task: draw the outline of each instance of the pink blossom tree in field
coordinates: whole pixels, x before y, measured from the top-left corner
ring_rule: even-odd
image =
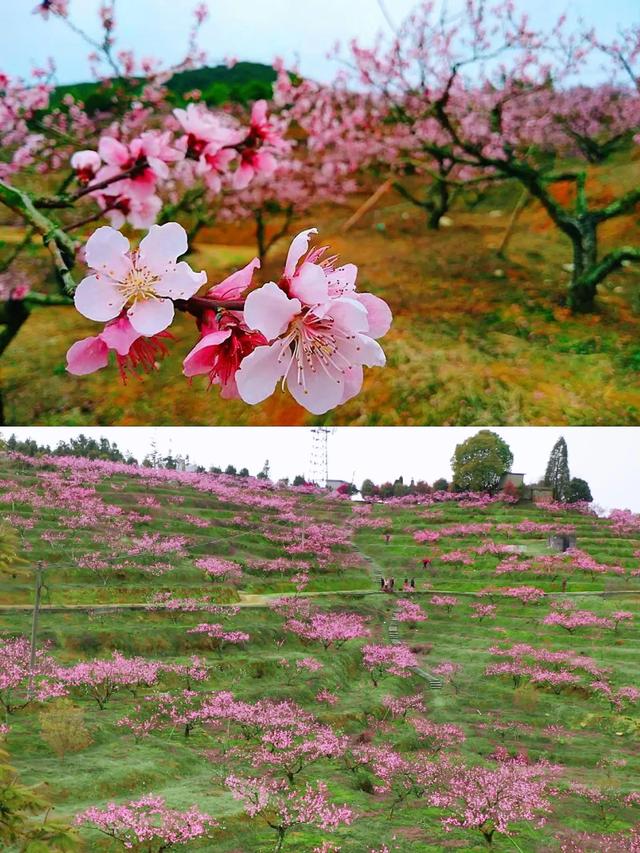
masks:
[[[379,746],[370,744],[361,746],[355,751],[354,760],[359,766],[368,767],[377,780],[375,788],[376,793],[390,797],[391,801],[390,816],[392,816],[398,805],[410,799],[422,799],[435,789],[447,764],[446,759],[439,758],[436,762],[425,750],[406,755],[388,746]]]
[[[526,586],[519,586],[499,590],[500,594],[506,597],[518,600],[524,605],[529,604],[535,604],[541,601],[545,596],[545,591],[536,587]]]
[[[616,626],[613,620],[599,616],[591,611],[585,610],[569,609],[571,610],[555,610],[543,618],[542,624],[547,625],[557,626],[565,629],[568,633],[573,634],[578,628],[589,628],[593,627],[604,628],[613,630]]]
[[[380,680],[387,675],[393,675],[403,678],[408,678],[412,673],[412,669],[418,666],[419,662],[415,654],[404,644],[387,645],[373,644],[365,644],[362,648],[363,665],[369,673],[374,686],[377,687]]]
[[[408,599],[399,599],[397,602],[397,609],[394,614],[394,619],[399,622],[406,622],[412,624],[425,621],[429,618],[419,604],[415,603]]]
[[[541,762],[531,765],[512,760],[503,762],[492,768],[459,766],[454,768],[445,778],[443,789],[430,795],[429,800],[430,804],[447,811],[451,815],[442,819],[443,828],[448,831],[458,828],[471,830],[479,833],[490,848],[496,834],[513,835],[518,823],[528,821],[537,826],[543,825],[551,811],[551,800],[555,795],[553,783],[560,773],[560,768]]]
[[[450,723],[437,723],[422,717],[414,717],[409,722],[415,730],[420,742],[420,747],[433,755],[446,749],[450,749],[464,742],[466,738],[464,731],[458,726]]]
[[[279,853],[283,849],[287,835],[294,827],[306,825],[329,831],[351,823],[354,816],[352,809],[346,805],[336,805],[330,801],[328,789],[324,782],[318,782],[313,786],[307,783],[303,789],[292,789],[284,782],[271,779],[267,777],[258,778],[252,777],[244,778],[230,773],[226,779],[226,784],[234,798],[241,802],[248,816],[252,818],[261,817],[276,834],[276,842],[275,853]]]
[[[44,648],[37,649],[34,666],[31,666],[31,647],[27,637],[0,639],[0,705],[7,714],[11,714],[37,700],[42,701],[48,698],[55,698],[64,695],[65,691],[57,675],[58,668],[56,663]]]
[[[458,604],[458,600],[455,596],[445,595],[433,595],[429,602],[434,606],[444,608],[449,615],[454,607]]]
[[[606,669],[598,664],[590,657],[571,651],[553,651],[546,649],[539,649],[524,643],[518,643],[508,648],[490,647],[489,652],[502,660],[488,665],[484,671],[486,675],[511,678],[514,689],[526,682],[549,689],[558,694],[565,688],[582,684],[584,687],[586,675],[600,679],[605,675]]]
[[[471,605],[472,610],[471,619],[477,619],[480,623],[485,619],[494,619],[496,616],[497,607],[493,604],[475,603]]]
[[[393,718],[405,719],[407,715],[410,711],[415,711],[423,714],[426,710],[423,695],[419,693],[411,695],[398,697],[390,696],[384,696],[380,703],[386,708]]]
[[[180,691],[155,694],[144,697],[143,701],[135,706],[132,712],[118,721],[117,725],[130,731],[137,742],[155,731],[177,728],[181,729],[186,739],[192,732],[205,718],[202,708],[206,698],[206,694],[188,689]]]
[[[295,634],[304,642],[319,642],[326,651],[331,647],[339,648],[350,640],[366,637],[370,635],[370,631],[366,626],[366,619],[356,613],[338,612],[323,612],[319,611],[310,614],[308,618],[289,618],[284,625],[285,629]]]
[[[628,611],[617,610],[610,614],[610,618],[614,624],[614,630],[617,632],[619,628],[623,623],[627,624],[631,623],[634,619],[634,615],[632,612]]]
[[[294,661],[287,658],[280,659],[278,663],[283,671],[284,681],[289,687],[305,676],[311,678],[323,670],[324,666],[321,662],[312,657],[305,657]]]
[[[459,688],[456,680],[459,674],[462,670],[462,665],[451,661],[443,661],[432,668],[432,673],[442,679],[445,683],[449,683],[453,686],[456,693],[457,693]]]
[[[207,578],[212,581],[218,580],[233,583],[240,581],[242,574],[242,569],[240,565],[233,561],[213,557],[197,558],[195,562],[196,567],[202,570]]]
[[[282,774],[291,785],[300,773],[311,765],[323,759],[336,759],[343,755],[348,745],[348,738],[335,732],[330,726],[313,722],[299,722],[283,727],[265,725],[257,743],[250,751],[250,760],[253,767],[263,768],[272,775]]]
[[[222,625],[218,623],[201,623],[188,631],[189,634],[199,634],[204,636],[208,639],[211,649],[218,651],[221,655],[225,645],[241,645],[250,641],[250,634],[245,632],[236,630],[229,631],[224,629]]]
[[[162,664],[139,657],[127,658],[117,652],[113,652],[111,658],[94,660],[76,663],[70,667],[59,667],[56,674],[59,680],[66,686],[77,690],[92,697],[96,702],[100,710],[104,710],[112,696],[123,689],[131,691],[134,695],[137,688],[142,686],[148,687],[156,683],[162,668]]]
[[[137,800],[122,804],[111,802],[105,808],[92,807],[77,815],[75,821],[77,825],[89,825],[122,844],[127,849],[138,848],[153,853],[160,853],[171,848],[186,845],[197,839],[209,838],[213,832],[220,825],[217,821],[194,806],[184,811],[169,808],[161,796],[147,795]]]
[[[613,688],[607,681],[601,679],[592,682],[590,686],[595,695],[603,698],[609,702],[611,708],[618,711],[637,705],[640,701],[640,689],[632,685],[624,686],[617,689]]]

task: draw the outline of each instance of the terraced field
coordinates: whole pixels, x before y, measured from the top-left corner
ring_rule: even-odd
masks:
[[[42,783],[58,817],[71,821],[86,808],[158,794],[174,809],[197,807],[218,820],[221,827],[181,849],[252,853],[279,849],[273,808],[250,817],[233,791],[229,776],[279,779],[289,795],[321,782],[329,801],[351,811],[335,828],[304,819],[285,832],[283,851],[427,851],[493,849],[526,851],[633,849],[627,833],[640,820],[636,792],[640,775],[638,706],[627,688],[637,686],[640,678],[640,520],[630,514],[607,520],[564,510],[477,500],[411,505],[398,501],[371,507],[251,480],[130,468],[104,463],[28,460],[4,455],[0,460],[0,499],[7,522],[20,532],[23,561],[0,576],[0,630],[5,641],[30,632],[34,569],[40,562],[45,582],[37,637],[63,675],[81,661],[110,658],[112,652],[158,664],[151,679],[116,686],[101,710],[88,684],[64,682],[90,741],[57,754],[44,736],[43,719],[60,707],[58,698],[35,701],[7,715],[6,747],[24,783]],[[438,805],[433,792],[451,791],[453,767],[489,770],[536,766],[540,760],[559,766],[545,795],[550,806],[543,827],[530,818],[508,820],[509,836],[497,829],[488,842],[479,827],[443,823],[464,813],[461,800]],[[355,615],[365,627],[351,639],[323,641],[303,634],[313,618],[327,616],[334,625]],[[227,693],[263,715],[250,726],[202,707]],[[362,649],[368,645],[409,651],[412,665],[368,670]],[[158,714],[146,732],[144,726],[167,694],[178,705],[186,688],[193,692],[190,718]],[[81,849],[116,850],[123,846],[85,822],[78,830]],[[578,549],[558,556],[546,545],[550,533],[574,531]],[[593,623],[567,629],[544,618],[590,611]],[[303,749],[294,723],[281,721],[282,702],[313,731]],[[203,623],[218,624],[224,634],[249,635],[241,641],[188,632]],[[503,592],[535,587],[538,603],[523,603]],[[184,676],[193,655],[200,657],[205,677]],[[517,664],[521,672],[486,673],[500,663]],[[381,592],[380,578],[395,578],[395,593]],[[320,731],[334,746],[309,749]],[[274,728],[292,735],[286,749],[276,740]],[[416,591],[402,593],[403,581],[414,578]],[[287,769],[287,755],[296,754],[300,767]],[[403,768],[390,771],[389,757],[397,757]],[[580,831],[598,835],[594,842],[580,838]],[[617,834],[610,848],[599,836]],[[548,673],[572,675],[562,684]],[[518,643],[519,654],[504,655]]]

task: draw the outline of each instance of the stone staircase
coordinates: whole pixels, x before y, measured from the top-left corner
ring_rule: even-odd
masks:
[[[433,675],[420,667],[414,667],[410,669],[413,673],[427,682],[429,689],[433,690],[442,688],[444,683],[443,680]],[[391,644],[399,644],[400,642],[398,623],[393,617],[389,622],[387,631],[389,640]]]
[[[431,674],[425,670],[419,667],[414,667],[411,671],[426,682],[430,690],[441,689],[444,683],[443,680]],[[383,578],[383,572],[380,566],[370,557],[360,552],[367,563],[368,563],[372,578],[375,580],[375,584],[379,588],[381,579]],[[388,639],[391,644],[399,644],[401,641],[399,635],[399,626],[397,621],[392,617],[388,624],[387,629]]]

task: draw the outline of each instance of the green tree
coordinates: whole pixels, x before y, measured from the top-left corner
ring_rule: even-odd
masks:
[[[19,781],[17,771],[10,765],[8,753],[0,747],[0,849],[28,851],[28,853],[43,853],[57,851],[73,851],[79,849],[79,840],[74,830],[59,820],[49,817],[51,805],[35,788],[25,786]]]
[[[370,497],[374,494],[375,490],[375,485],[371,479],[365,479],[363,482],[360,490],[363,497]]]
[[[20,547],[18,534],[16,530],[4,522],[0,524],[0,570],[8,570],[24,564],[24,560],[20,558]]]
[[[264,480],[270,480],[270,464],[268,458],[264,464],[263,468],[258,474],[256,478]]]
[[[299,474],[294,477],[293,482],[293,486],[301,486],[305,485],[306,481],[306,478],[302,475]]]
[[[407,495],[410,491],[409,487],[404,484],[403,476],[401,476],[395,480],[393,484],[393,495],[396,497],[401,497]]]
[[[85,724],[83,709],[73,704],[72,700],[61,698],[45,706],[39,715],[41,727],[41,737],[63,762],[68,752],[79,752],[91,744],[92,738]]]
[[[578,478],[572,478],[569,485],[568,496],[568,502],[572,503],[581,501],[592,502],[593,498],[589,485],[584,479]]]
[[[451,460],[454,475],[453,480],[453,486],[456,491],[469,491],[494,493],[497,489],[502,475],[508,471],[513,461],[513,455],[508,445],[500,436],[493,432],[485,429],[458,445]]]
[[[438,491],[447,491],[449,485],[448,481],[444,478],[438,478],[433,484],[433,490],[437,492]]]
[[[230,464],[226,468],[224,473],[227,475],[236,476],[237,472],[236,467]]]
[[[554,499],[558,501],[565,502],[569,501],[570,482],[571,481],[568,460],[568,451],[565,439],[561,436],[552,449],[545,473],[544,484],[552,489]]]

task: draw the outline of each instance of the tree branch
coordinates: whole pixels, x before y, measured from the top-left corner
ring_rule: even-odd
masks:
[[[20,190],[0,181],[0,201],[33,227],[37,232],[41,234],[45,245],[51,254],[57,271],[68,295],[72,296],[75,291],[76,285],[70,271],[74,264],[77,244],[59,225],[43,214],[37,209],[31,196],[26,191]]]
[[[82,188],[70,195],[61,195],[57,197],[44,197],[33,200],[35,207],[48,209],[69,208],[79,199],[91,193],[107,187],[122,180],[139,175],[147,166],[146,160],[138,162],[128,169],[101,181]]]
[[[628,247],[624,247],[610,252],[606,255],[592,268],[584,276],[581,283],[593,286],[594,287],[605,279],[611,273],[622,266],[625,261],[640,261],[640,248]]]
[[[630,191],[614,202],[599,211],[594,212],[593,216],[598,223],[613,218],[633,212],[636,207],[640,202],[640,187]]]

